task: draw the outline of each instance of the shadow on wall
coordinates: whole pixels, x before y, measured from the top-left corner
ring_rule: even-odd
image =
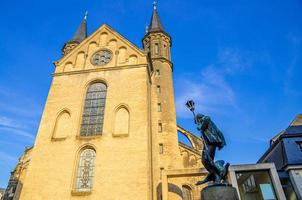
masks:
[[[172,192],[172,193],[176,194],[182,198],[183,198],[183,196],[182,189],[177,186],[177,185],[170,183],[168,183],[168,192]],[[157,187],[157,200],[162,200],[162,183],[159,183]]]

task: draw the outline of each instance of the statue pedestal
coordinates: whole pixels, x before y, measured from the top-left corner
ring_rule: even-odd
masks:
[[[235,188],[229,185],[224,185],[220,184],[222,185],[213,185],[205,187],[201,192],[201,199],[204,200],[239,200],[239,198],[237,192]]]

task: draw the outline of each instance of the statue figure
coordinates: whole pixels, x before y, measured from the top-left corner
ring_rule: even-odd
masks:
[[[230,163],[225,163],[222,159],[215,162],[214,158],[215,158],[216,149],[221,150],[226,144],[224,137],[222,133],[216,126],[212,120],[207,116],[200,114],[195,115],[194,111],[195,109],[194,105],[194,101],[190,100],[185,105],[193,112],[195,124],[199,127],[196,128],[201,132],[201,137],[203,140],[204,148],[201,155],[202,159],[202,163],[206,169],[209,173],[205,179],[196,183],[196,185],[200,185],[211,181],[215,184],[221,184],[222,182],[226,182],[225,180],[228,170]]]

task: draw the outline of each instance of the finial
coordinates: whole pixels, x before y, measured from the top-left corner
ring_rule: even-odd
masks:
[[[86,11],[84,16],[84,20],[87,20],[88,12],[89,11]]]
[[[153,9],[156,10],[157,8],[157,2],[158,1],[154,0],[153,5]]]
[[[147,24],[145,27],[145,33],[148,33],[149,29],[149,26]]]

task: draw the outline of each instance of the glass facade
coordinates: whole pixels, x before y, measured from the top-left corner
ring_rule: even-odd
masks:
[[[276,196],[270,175],[269,171],[267,170],[263,170],[261,171],[254,171],[236,172],[236,177],[240,194],[241,200],[277,200]]]

